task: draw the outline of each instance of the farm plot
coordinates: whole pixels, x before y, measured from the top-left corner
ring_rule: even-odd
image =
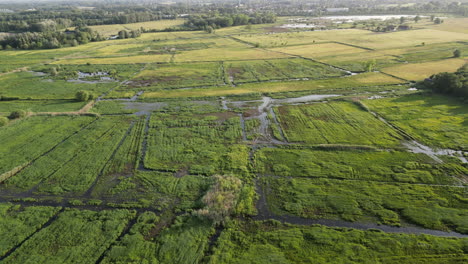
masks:
[[[457,49],[461,51],[462,55],[466,56],[468,52],[468,42],[455,42],[451,43],[445,43],[429,45],[421,45],[417,47],[412,47],[404,49],[390,50],[386,50],[382,52],[396,53],[401,59],[411,63],[418,62],[433,61],[453,58],[453,52]]]
[[[322,178],[381,181],[388,182],[429,183],[427,184],[460,184],[460,180],[468,173],[468,169],[464,168],[461,164],[451,163],[439,164],[435,164],[431,158],[423,154],[416,154],[398,151],[389,151],[329,150],[304,150],[264,148],[257,152],[255,156],[256,160],[256,168],[259,173],[269,175]]]
[[[371,230],[363,231],[347,228],[331,228],[320,226],[297,226],[285,225],[275,222],[235,222],[222,232],[215,247],[213,256],[210,257],[210,263],[257,263],[261,264],[276,263],[398,263],[461,263],[466,262],[468,258],[463,250],[466,240],[431,236],[407,234],[395,234],[375,231]]]
[[[10,256],[3,260],[3,263],[95,263],[105,251],[118,237],[125,227],[128,221],[134,217],[134,213],[127,210],[122,210],[102,211],[98,212],[83,210],[69,209],[59,215],[57,219],[49,226],[41,230],[28,240]]]
[[[276,80],[301,78],[320,79],[332,77],[338,77],[344,75],[345,73],[336,69],[306,60],[302,59],[280,59],[276,60],[255,61],[235,62],[226,63],[225,67],[230,81],[234,83],[254,82],[259,81]]]
[[[446,59],[448,60],[437,61],[418,63],[414,63],[392,66],[388,68],[383,68],[382,72],[390,74],[404,79],[417,81],[422,80],[429,77],[434,74],[442,72],[454,72],[468,62],[468,60],[462,59]]]
[[[242,134],[239,117],[231,113],[210,114],[201,116],[189,115],[181,116],[180,114],[176,120],[173,115],[160,113],[161,114],[154,114],[151,119],[151,128],[149,132],[148,145],[148,149],[145,159],[145,167],[153,169],[173,171],[186,170],[193,174],[211,175],[215,173],[228,172],[232,172],[245,173],[247,169],[248,157],[248,150],[246,146],[235,144],[240,142]]]
[[[26,238],[31,235],[39,229],[60,210],[60,207],[33,206],[23,207],[19,205],[14,205],[10,203],[0,203],[0,230],[2,234],[0,237],[0,256],[3,256],[10,250],[21,243]]]
[[[132,79],[126,86],[132,89],[142,89],[147,90],[189,87],[198,86],[214,86],[223,84],[223,75],[220,63],[185,63],[187,64],[154,65],[147,67]]]
[[[319,44],[292,46],[272,49],[272,50],[288,54],[298,55],[303,57],[312,58],[317,58],[334,55],[332,56],[340,55],[358,53],[366,51],[365,49],[354,47],[347,45],[335,43],[322,43],[324,44],[319,43]]]
[[[372,110],[383,116],[386,120],[399,127],[422,143],[435,147],[458,149],[468,151],[468,130],[466,126],[466,121],[468,117],[468,106],[459,101],[458,99],[440,95],[433,95],[429,96],[416,94],[395,98],[391,98],[362,101]]]
[[[0,155],[3,159],[0,159],[0,173],[3,174],[9,171],[16,170],[13,168],[21,168],[48,151],[72,134],[96,119],[92,117],[49,117],[37,116],[14,122],[0,130],[0,138],[5,139],[0,146]]]
[[[117,57],[102,57],[104,58],[96,57],[62,59],[54,62],[51,64],[72,64],[76,65],[85,64],[129,64],[152,63],[168,63],[171,59],[172,55],[166,54],[154,54],[150,55],[125,56]]]
[[[37,191],[58,194],[68,192],[83,192],[87,190],[97,177],[111,155],[128,129],[129,117],[103,117],[86,128],[62,143],[45,155],[40,157],[33,163],[8,180],[7,183],[9,188],[29,189],[35,186],[39,187]]]
[[[447,230],[451,229],[461,233],[468,233],[468,224],[465,220],[468,216],[468,207],[466,203],[467,195],[464,188],[454,187],[421,185],[398,183],[381,183],[369,181],[356,181],[310,178],[296,178],[290,179],[286,178],[264,177],[263,182],[268,188],[267,200],[272,211],[279,214],[290,214],[308,218],[342,219],[348,221],[367,221],[399,226],[407,221],[430,229]]]
[[[142,98],[170,98],[193,97],[207,97],[248,94],[273,93],[299,91],[312,91],[315,93],[331,94],[346,91],[366,91],[372,86],[399,84],[403,82],[401,80],[379,73],[371,72],[343,78],[334,78],[319,80],[300,81],[288,82],[290,81],[256,83],[240,85],[236,87],[220,87],[196,89],[148,92],[143,94]]]
[[[3,85],[0,89],[0,96],[22,99],[41,99],[45,100],[52,99],[74,99],[77,91],[86,90],[97,96],[110,89],[110,88],[116,84],[110,83],[76,83],[58,79],[53,79],[48,76],[39,76],[31,72],[18,72],[0,76],[0,81]]]
[[[365,145],[388,146],[397,146],[401,138],[397,133],[383,122],[377,119],[369,113],[361,109],[356,105],[350,102],[333,102],[329,103],[320,103],[308,105],[294,106],[281,106],[274,109],[277,114],[280,124],[288,141],[293,142],[304,142],[308,144],[348,144]]]

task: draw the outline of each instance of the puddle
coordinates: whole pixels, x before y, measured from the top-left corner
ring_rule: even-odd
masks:
[[[413,153],[420,153],[425,154],[429,156],[439,163],[440,163],[444,162],[437,156],[448,156],[455,157],[459,159],[464,163],[468,163],[468,160],[462,155],[467,153],[466,152],[453,150],[451,149],[433,149],[416,141],[412,140],[413,141],[409,141],[403,142],[403,145],[408,148],[409,151]]]

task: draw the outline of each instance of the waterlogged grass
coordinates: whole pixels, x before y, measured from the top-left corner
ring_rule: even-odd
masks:
[[[68,82],[65,80],[56,80],[52,79],[48,76],[37,76],[30,72],[21,72],[17,73],[11,73],[6,75],[0,76],[0,81],[3,85],[0,89],[0,95],[6,97],[11,97],[23,99],[74,99],[76,92],[82,90],[86,90],[97,96],[108,90],[116,84],[112,83],[103,83],[93,84]]]
[[[390,182],[426,183],[431,184],[458,184],[458,178],[462,179],[468,172],[461,164],[435,164],[431,158],[423,154],[416,154],[400,151],[375,151],[343,150],[339,151],[333,150],[307,150],[264,148],[256,153],[256,169],[260,173],[269,175],[322,178],[377,181]]]
[[[219,63],[191,63],[187,64],[179,64],[155,65],[151,67],[147,67],[133,78],[133,79],[128,85],[129,88],[149,90],[160,89],[200,86],[211,86],[223,84],[223,74],[221,69],[222,65]]]
[[[448,60],[437,61],[418,63],[413,63],[394,66],[387,68],[383,68],[381,71],[404,79],[417,81],[422,80],[429,77],[434,74],[442,72],[454,72],[468,62],[463,59],[446,59]]]
[[[323,93],[338,93],[341,91],[358,90],[366,90],[366,87],[373,86],[397,84],[402,83],[401,80],[379,73],[372,72],[343,78],[333,78],[321,80],[299,81],[284,82],[258,83],[246,84],[233,87],[218,87],[198,89],[180,90],[152,92],[144,93],[141,98],[170,98],[193,97],[205,97],[262,93],[272,93],[298,91],[311,91]]]
[[[2,256],[19,244],[25,239],[39,229],[55,214],[61,209],[59,207],[35,206],[23,207],[19,205],[14,205],[10,203],[0,203],[0,231],[2,235],[0,238],[0,255]]]
[[[399,127],[422,143],[435,147],[468,150],[468,130],[466,125],[466,121],[468,117],[468,106],[459,101],[459,99],[436,94],[428,95],[421,95],[417,94],[394,98],[390,98],[374,100],[367,100],[362,102],[393,124]]]
[[[12,122],[7,126],[0,128],[0,138],[4,139],[0,147],[0,175],[19,166],[26,165],[34,159],[38,158],[63,140],[84,126],[96,119],[92,117],[68,117],[64,116],[52,117],[38,116],[36,117],[30,117],[25,119]]]
[[[386,233],[372,230],[364,231],[349,229],[329,228],[321,226],[312,226],[308,227],[284,225],[280,223],[271,221],[272,222],[235,222],[223,231],[208,263],[212,264],[225,263],[257,263],[261,264],[278,263],[463,263],[468,261],[465,248],[467,240],[420,235]]]
[[[304,142],[308,144],[346,144],[365,145],[388,146],[394,146],[398,145],[401,138],[396,132],[381,121],[351,102],[333,102],[329,103],[320,103],[308,105],[294,106],[281,106],[275,109],[277,116],[286,138],[290,142]]]
[[[127,222],[134,217],[134,213],[126,210],[117,210],[96,212],[83,210],[70,209],[60,214],[58,218],[51,225],[37,233],[29,239],[9,257],[3,260],[3,263],[94,263],[117,238],[123,230]]]
[[[215,173],[228,172],[246,173],[248,160],[248,150],[246,146],[235,144],[240,142],[241,138],[241,130],[239,118],[231,113],[224,113],[200,116],[187,115],[183,116],[179,115],[176,120],[172,114],[159,114],[153,114],[151,120],[151,126],[148,143],[148,151],[145,157],[145,167],[153,169],[174,171],[187,170],[193,174],[211,175]]]
[[[368,221],[398,226],[407,221],[431,229],[447,230],[451,229],[461,233],[468,233],[468,224],[466,220],[468,214],[466,201],[467,197],[464,188],[453,187],[420,185],[396,183],[392,184],[367,181],[356,181],[306,178],[295,178],[291,179],[270,177],[264,177],[263,181],[268,191],[267,198],[270,207],[275,213],[295,215],[313,219],[326,218],[338,218],[349,221]]]

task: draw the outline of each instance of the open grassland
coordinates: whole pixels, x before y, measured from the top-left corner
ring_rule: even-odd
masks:
[[[214,86],[224,84],[223,79],[222,64],[218,63],[191,63],[187,64],[177,64],[155,65],[147,67],[135,76],[128,85],[128,88],[143,89],[146,91],[154,89],[162,89],[186,87],[201,86]]]
[[[431,157],[421,154],[415,154],[402,151],[380,151],[338,150],[331,148],[328,150],[305,150],[265,148],[256,153],[256,166],[259,173],[270,175],[321,178],[377,181],[392,182],[424,183],[433,184],[455,184],[467,174],[468,170],[461,165],[456,163],[450,164],[435,164]]]
[[[383,116],[387,120],[415,138],[419,141],[434,147],[468,150],[468,130],[466,125],[466,121],[468,117],[468,106],[459,101],[458,99],[435,94],[430,96],[424,95],[411,95],[395,98],[390,98],[374,100],[367,100],[362,102],[372,110]]]
[[[0,103],[0,112],[9,113],[19,110],[24,110],[30,112],[68,112],[77,111],[83,107],[87,103],[83,102],[78,102],[75,100],[62,100],[45,100],[41,101],[31,100],[23,100],[5,101]]]
[[[307,60],[295,58],[293,59],[263,60],[255,61],[231,62],[225,64],[227,78],[230,82],[235,83],[253,82],[262,81],[300,78],[317,79],[321,79],[333,77],[338,77],[344,75],[345,73],[327,66]]]
[[[0,173],[3,174],[17,167],[26,165],[33,160],[38,158],[42,155],[65,139],[69,136],[94,120],[92,117],[48,117],[38,116],[36,117],[30,117],[22,120],[16,121],[0,130],[0,138],[7,139],[2,142],[0,149]]]
[[[168,91],[152,92],[144,93],[142,98],[169,98],[192,97],[206,97],[217,96],[236,95],[254,93],[273,93],[293,91],[319,91],[322,93],[336,93],[337,91],[349,89],[359,89],[360,87],[386,85],[402,83],[401,80],[379,73],[366,73],[358,75],[342,78],[333,78],[321,80],[300,81],[288,82],[270,82],[246,84],[233,87],[226,87],[228,86],[210,88]]]
[[[356,72],[362,72],[367,71],[366,67],[369,62],[375,62],[375,69],[380,69],[387,66],[396,64],[401,63],[401,59],[398,58],[392,55],[385,54],[385,51],[366,51],[362,52],[353,53],[345,54],[333,55],[322,57],[320,54],[317,60],[322,62],[351,71]]]
[[[82,64],[126,64],[149,63],[156,63],[169,62],[172,55],[163,54],[161,55],[157,54],[155,55],[150,55],[128,56],[117,57],[103,58],[97,58],[89,57],[91,58],[69,59],[65,59],[54,62],[53,64],[73,64],[77,65]]]
[[[162,114],[152,115],[151,126],[152,127],[148,142],[148,150],[145,160],[145,167],[159,170],[176,171],[185,170],[193,174],[211,175],[215,173],[229,172],[246,173],[247,169],[248,158],[247,147],[240,145],[235,145],[241,141],[241,130],[239,117],[231,113],[224,113],[201,116],[179,116],[176,120],[174,115]]]
[[[461,263],[468,261],[464,248],[466,243],[466,239],[439,238],[425,235],[399,234],[386,233],[372,230],[362,231],[346,228],[330,228],[319,226],[306,227],[285,225],[278,222],[267,221],[263,222],[235,222],[229,225],[222,233],[214,250],[214,254],[210,259],[209,263],[215,264],[220,263],[247,263],[252,262],[260,264],[281,263],[392,263]]]
[[[444,19],[444,23],[437,25],[432,24],[432,23],[427,26],[429,28],[442,31],[454,32],[468,34],[468,18],[446,18],[448,19]]]
[[[320,103],[308,105],[296,106],[282,106],[275,109],[278,115],[278,119],[283,130],[286,138],[290,142],[302,142],[310,144],[348,144],[363,145],[394,146],[399,144],[400,136],[393,130],[381,121],[351,102],[332,102],[330,103]]]
[[[422,80],[429,77],[434,74],[441,72],[454,72],[462,66],[468,62],[468,60],[462,59],[446,59],[448,60],[426,62],[420,63],[412,63],[393,66],[387,68],[383,68],[382,72],[390,74],[404,79],[417,81]]]
[[[420,45],[416,47],[412,47],[400,49],[388,50],[382,52],[388,53],[392,53],[398,56],[400,59],[411,63],[418,62],[432,61],[453,58],[453,52],[457,49],[461,51],[462,55],[466,57],[468,53],[468,42],[463,42],[459,41],[461,42],[444,43],[428,45]]]
[[[359,37],[368,34],[368,31],[355,29],[349,30],[318,31],[314,32],[309,31],[305,32],[288,32],[284,33],[264,34],[260,35],[256,34],[245,34],[234,37],[247,42],[254,44],[258,43],[262,47],[268,48],[275,47],[298,45],[302,45],[316,43],[333,41],[344,42],[344,41],[354,37]]]
[[[52,193],[57,194],[68,192],[83,192],[89,189],[110,159],[113,158],[113,154],[119,146],[120,142],[129,128],[128,125],[130,117],[103,117],[98,120],[83,130],[64,141],[59,144],[53,149],[33,162],[11,178],[7,180],[8,187],[26,190],[35,187],[38,192]]]
[[[312,58],[325,57],[325,56],[349,54],[358,53],[366,50],[346,45],[335,43],[324,43],[322,44],[303,45],[297,46],[293,46],[281,48],[276,48],[271,50],[289,54],[298,55],[303,57]]]
[[[10,203],[0,203],[0,230],[2,234],[0,237],[0,255],[3,256],[10,250],[19,245],[20,243],[39,229],[60,210],[60,207],[49,207],[45,206],[37,207],[33,206],[29,207],[23,207],[19,205],[15,205]]]
[[[209,248],[209,237],[213,235],[215,231],[213,227],[208,223],[193,217],[181,217],[177,218],[177,223],[161,232],[159,236],[154,240],[147,239],[148,234],[156,231],[158,225],[166,224],[167,219],[156,216],[153,212],[148,212],[140,215],[136,224],[132,228],[129,234],[125,235],[122,240],[112,246],[101,263],[129,263],[133,262],[144,263],[199,263],[203,261],[205,251]]]
[[[71,209],[60,213],[57,219],[51,225],[35,234],[10,256],[3,260],[3,263],[78,263],[94,263],[118,237],[125,227],[128,221],[134,217],[134,213],[126,210],[108,210],[99,212]]]
[[[369,181],[356,181],[307,178],[263,177],[264,186],[268,186],[268,201],[271,209],[275,212],[281,214],[290,214],[315,219],[324,218],[341,219],[349,221],[375,221],[383,224],[399,226],[408,221],[427,228],[443,230],[453,229],[461,233],[468,233],[466,194],[464,188],[431,186],[399,183],[381,183]]]

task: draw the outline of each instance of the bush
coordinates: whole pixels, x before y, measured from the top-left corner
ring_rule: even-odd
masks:
[[[83,91],[78,91],[75,95],[75,99],[80,102],[84,102],[90,100],[92,100],[94,96],[87,91],[81,90]]]
[[[9,114],[9,119],[16,119],[25,117],[27,114],[27,112],[23,110],[19,110],[11,112],[10,116]]]
[[[5,117],[0,117],[0,127],[4,126],[8,123],[8,119]]]
[[[460,50],[458,49],[456,49],[453,53],[453,57],[456,58],[462,57],[461,56],[462,54]]]

